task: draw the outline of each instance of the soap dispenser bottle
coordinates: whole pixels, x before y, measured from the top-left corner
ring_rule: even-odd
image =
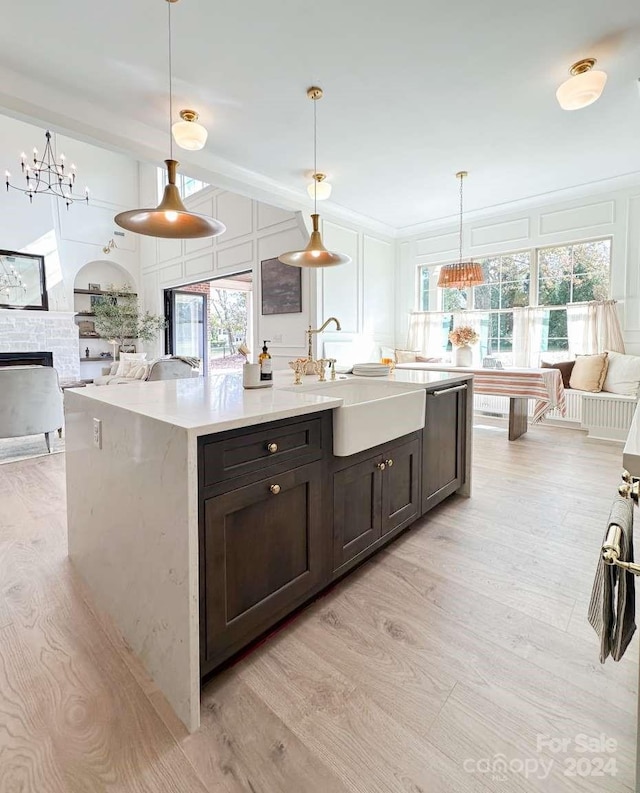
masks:
[[[273,377],[272,370],[272,359],[267,346],[270,340],[264,340],[261,354],[259,355],[258,359],[260,366],[260,381],[272,381]]]

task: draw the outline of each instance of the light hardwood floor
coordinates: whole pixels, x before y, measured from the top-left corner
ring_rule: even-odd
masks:
[[[244,660],[211,682],[203,692],[203,728],[188,736],[107,619],[91,611],[90,598],[65,557],[64,455],[0,466],[0,793],[355,793],[613,792],[633,790],[638,639],[622,662],[599,665],[597,641],[585,618],[598,549],[621,470],[621,446],[587,441],[578,432],[537,427],[513,444],[493,425],[475,428],[474,496],[469,500],[452,498]],[[617,776],[566,776],[573,758],[584,757],[578,771],[598,770],[599,764],[574,750],[577,735],[614,738]],[[483,772],[498,754],[512,767],[505,775]],[[566,753],[555,753],[543,737],[570,739]],[[529,776],[519,770],[525,761],[532,765]]]

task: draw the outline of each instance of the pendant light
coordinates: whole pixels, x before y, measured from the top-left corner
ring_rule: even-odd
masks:
[[[315,268],[327,267],[351,263],[351,258],[344,254],[328,251],[323,243],[319,227],[319,216],[317,212],[317,204],[318,196],[317,192],[318,180],[314,178],[314,212],[311,216],[312,222],[312,231],[308,244],[304,250],[292,251],[281,254],[278,258],[281,262],[291,266]],[[314,103],[314,174],[318,174],[317,167],[317,101],[323,97],[322,88],[312,87],[307,90],[307,95]]]
[[[562,109],[570,111],[584,108],[593,103],[602,95],[607,79],[607,74],[601,70],[592,70],[597,61],[593,58],[586,58],[573,64],[569,70],[571,77],[559,86],[556,93],[557,99]]]
[[[444,288],[454,288],[463,289],[481,285],[484,281],[482,269],[480,264],[469,261],[464,262],[462,258],[463,240],[463,179],[469,175],[466,171],[460,171],[455,175],[460,181],[459,196],[460,200],[459,239],[459,258],[458,263],[441,266],[437,286]]]
[[[168,4],[169,82],[169,122],[170,158],[164,161],[167,168],[167,181],[162,200],[156,208],[145,208],[126,211],[115,216],[115,223],[126,230],[153,237],[180,239],[188,239],[218,236],[226,230],[225,225],[216,219],[188,211],[184,205],[176,184],[176,174],[179,163],[173,157],[173,139],[171,125],[173,113],[172,70],[171,5],[179,0],[165,0]]]

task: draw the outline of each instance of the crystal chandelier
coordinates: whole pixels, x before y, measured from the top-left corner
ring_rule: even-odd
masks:
[[[27,291],[27,288],[22,278],[16,269],[14,265],[7,266],[5,257],[0,257],[0,261],[1,265],[0,270],[0,293],[4,293],[9,298],[11,289]]]
[[[64,154],[61,154],[58,161],[55,156],[51,142],[51,134],[48,129],[45,134],[46,140],[45,149],[40,159],[38,151],[34,146],[32,159],[30,161],[24,151],[21,155],[21,169],[27,183],[21,187],[10,183],[10,171],[5,171],[6,186],[7,192],[11,189],[19,190],[29,197],[31,203],[35,194],[46,194],[65,201],[67,208],[76,201],[89,201],[89,188],[85,189],[84,195],[77,195],[73,193],[76,177],[76,165],[72,164],[67,168]]]

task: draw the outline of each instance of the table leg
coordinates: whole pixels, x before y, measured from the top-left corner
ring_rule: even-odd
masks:
[[[509,441],[515,440],[527,432],[528,426],[528,398],[510,398],[509,421]]]

